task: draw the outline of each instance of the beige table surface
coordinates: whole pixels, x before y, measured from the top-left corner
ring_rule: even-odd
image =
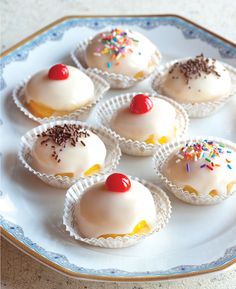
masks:
[[[5,50],[14,44],[42,27],[59,18],[68,15],[99,15],[152,14],[169,13],[182,15],[215,32],[227,38],[232,41],[236,41],[236,0],[44,0],[0,0],[1,42],[1,50]],[[102,288],[107,289],[116,289],[121,288],[125,289],[160,288],[176,288],[180,289],[184,288],[193,289],[197,288],[210,289],[236,289],[236,270],[231,269],[226,272],[202,276],[195,278],[174,281],[150,283],[129,284],[125,283],[110,283],[85,281],[75,280],[64,276],[38,263],[34,260],[18,250],[6,241],[2,239],[1,246],[1,280],[2,288],[7,289],[59,289],[63,288],[74,289],[98,289]]]

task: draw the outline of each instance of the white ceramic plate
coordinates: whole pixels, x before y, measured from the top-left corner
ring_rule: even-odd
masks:
[[[79,243],[69,236],[62,224],[63,206],[65,192],[48,186],[21,167],[16,155],[21,135],[38,124],[23,115],[14,104],[11,97],[12,90],[21,80],[39,70],[58,62],[72,64],[68,54],[78,43],[102,30],[117,26],[134,29],[139,31],[151,39],[159,48],[163,56],[163,63],[172,59],[193,56],[202,52],[208,56],[214,57],[236,67],[236,49],[235,45],[178,16],[147,16],[149,17],[99,18],[84,18],[68,17],[55,23],[4,54],[1,64],[2,75],[1,82],[1,143],[2,175],[0,204],[2,232],[11,242],[38,260],[59,271],[71,276],[83,278],[110,280],[142,281],[184,277],[223,269],[236,262],[236,195],[221,204],[209,207],[193,206],[181,202],[170,194],[173,210],[172,218],[165,229],[133,247],[121,249],[102,249]],[[191,120],[189,135],[212,135],[227,138],[236,143],[236,97],[216,114],[208,118]],[[119,169],[129,174],[146,179],[155,183],[156,178],[150,157],[142,158],[127,156],[123,156]],[[123,91],[110,91],[105,98],[126,92],[151,90],[149,79],[131,89]],[[93,122],[93,114],[91,114],[88,121]]]

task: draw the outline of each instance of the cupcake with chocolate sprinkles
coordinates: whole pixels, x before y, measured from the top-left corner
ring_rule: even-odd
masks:
[[[37,135],[37,139],[32,148],[32,166],[37,170],[43,173],[54,175],[73,177],[88,176],[99,172],[103,166],[106,155],[106,149],[104,144],[100,138],[90,130],[84,128],[79,125],[73,124],[69,125],[66,124],[62,125],[57,125]]]
[[[225,140],[210,138],[198,138],[181,142],[167,149],[166,152],[169,152],[169,156],[163,157],[163,151],[157,153],[155,158],[156,164],[161,161],[157,159],[162,157],[163,165],[159,169],[163,180],[169,180],[165,182],[172,190],[176,196],[184,201],[195,204],[214,204],[226,198],[234,192],[236,191],[236,145]]]
[[[89,176],[111,170],[118,162],[120,154],[118,143],[107,133],[102,132],[98,129],[89,126],[77,121],[60,121],[40,126],[29,132],[22,138],[22,144],[20,152],[20,158],[26,167],[39,176],[46,176],[46,181],[55,179],[55,183],[59,180],[67,180],[68,184],[74,183],[78,178],[90,177]],[[31,158],[26,158],[28,153]],[[66,184],[64,187],[68,187]]]
[[[167,64],[164,67],[156,77],[153,82],[153,89],[158,92],[173,99],[182,104],[187,110],[191,116],[196,117],[206,116],[212,113],[226,101],[232,93],[233,85],[233,78],[236,78],[235,69],[214,59],[205,57],[202,53],[194,58],[191,58],[183,60],[178,60]],[[205,107],[201,105],[205,103]]]

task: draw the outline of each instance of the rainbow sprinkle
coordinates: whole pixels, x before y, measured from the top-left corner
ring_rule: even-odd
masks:
[[[193,141],[189,142],[178,151],[177,156],[176,163],[178,163],[182,161],[182,160],[186,161],[186,170],[189,174],[191,171],[191,165],[190,167],[191,162],[189,161],[197,161],[202,160],[200,165],[199,168],[202,169],[207,169],[211,171],[212,171],[216,168],[221,166],[220,165],[216,163],[217,159],[217,157],[221,156],[224,158],[226,167],[231,170],[232,169],[231,162],[228,157],[228,155],[232,153],[232,151],[224,148],[226,147],[222,144],[207,140],[205,140],[201,142]]]
[[[110,69],[112,64],[111,60],[112,61],[115,61],[115,65],[119,65],[120,64],[119,59],[125,57],[127,53],[132,53],[133,51],[131,48],[134,42],[138,42],[139,41],[135,39],[128,36],[127,32],[121,30],[117,28],[116,29],[112,29],[111,32],[107,33],[102,33],[102,38],[98,41],[102,41],[103,46],[100,50],[98,47],[94,53],[95,56],[108,55],[110,55],[111,61],[107,63],[107,68]]]

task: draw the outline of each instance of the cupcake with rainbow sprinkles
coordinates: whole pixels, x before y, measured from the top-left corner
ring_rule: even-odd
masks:
[[[136,79],[140,79],[149,74],[155,69],[160,59],[160,55],[155,46],[152,42],[141,34],[137,32],[117,28],[104,32],[95,36],[88,45],[85,52],[85,59],[88,67],[95,68],[112,73],[122,74]]]
[[[235,144],[215,139],[194,139],[180,142],[177,146],[169,148],[170,153],[161,166],[160,174],[177,197],[186,202],[197,204],[214,204],[226,198],[236,191],[236,157]],[[157,160],[159,151],[157,152],[156,159]],[[159,155],[163,155],[161,151]]]
[[[99,33],[92,38],[79,44],[76,50],[71,55],[73,60],[78,67],[88,69],[102,77],[109,83],[112,88],[125,88],[130,87],[149,76],[154,72],[159,64],[161,57],[161,55],[158,49],[150,40],[140,33],[129,29],[113,28],[113,29]]]

